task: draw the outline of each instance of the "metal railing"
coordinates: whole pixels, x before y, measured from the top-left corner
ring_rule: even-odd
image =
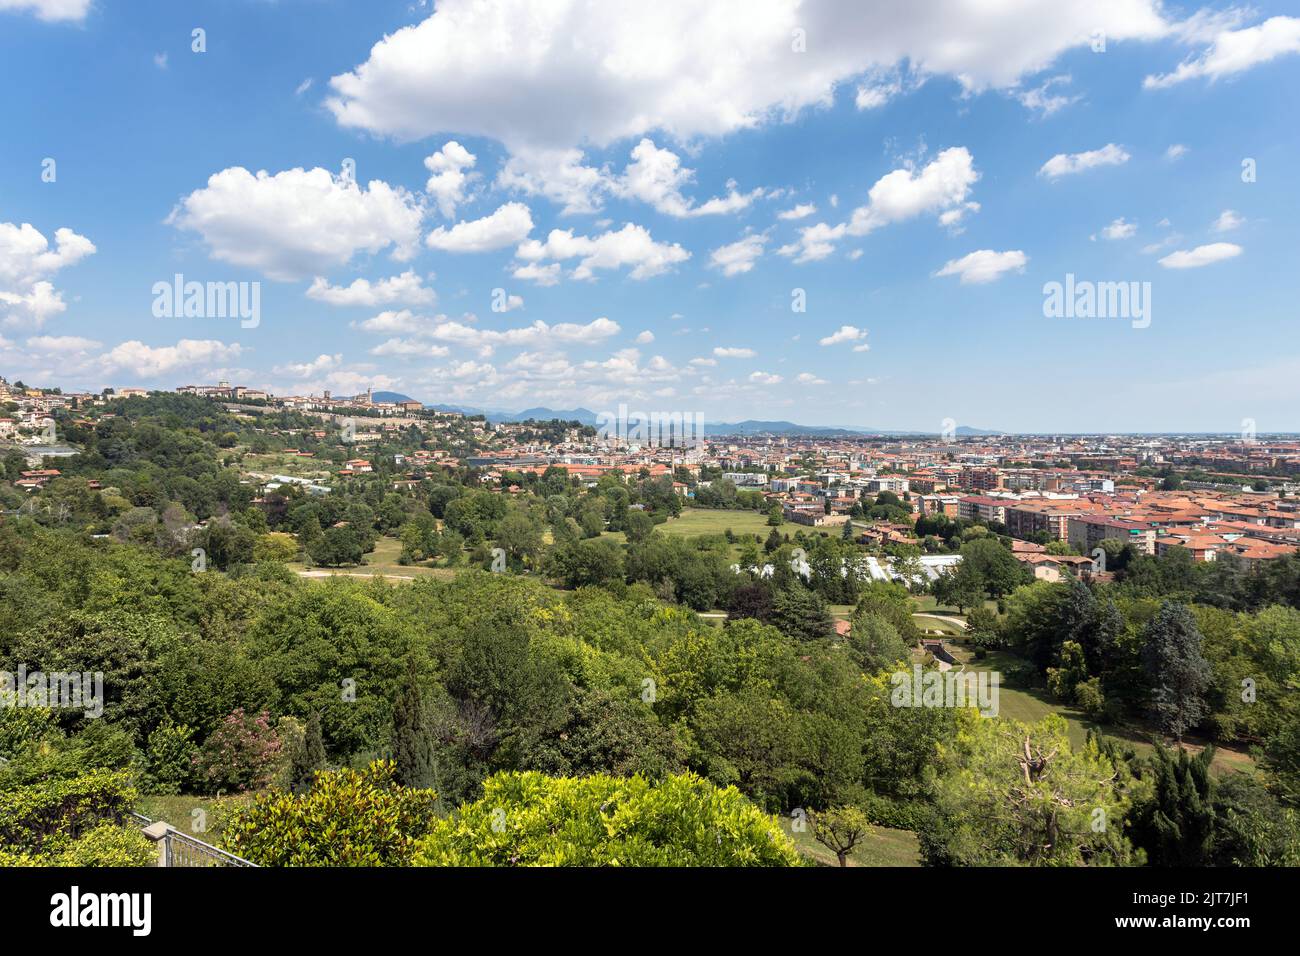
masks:
[[[156,865],[162,867],[258,867],[256,864],[181,832],[164,821],[155,821],[141,814],[132,812],[132,817],[142,826],[143,834],[158,846],[158,861]]]

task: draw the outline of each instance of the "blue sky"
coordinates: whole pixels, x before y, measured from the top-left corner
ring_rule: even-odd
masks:
[[[975,3],[919,0],[904,14],[836,0],[718,1],[703,18],[686,2],[613,5],[579,1],[420,4],[334,0],[0,0],[0,122],[0,375],[73,389],[228,381],[284,393],[394,389],[424,400],[504,410],[535,406],[700,411],[709,419],[779,418],[814,424],[939,431],[942,421],[1021,431],[1235,431],[1250,417],[1261,432],[1299,430],[1300,348],[1295,345],[1300,149],[1293,99],[1300,77],[1300,22],[1283,4],[1179,6],[1148,1]],[[179,273],[188,281],[261,283],[259,320],[155,316],[153,287]],[[1084,280],[1150,284],[1150,320],[1044,317],[1045,283]]]

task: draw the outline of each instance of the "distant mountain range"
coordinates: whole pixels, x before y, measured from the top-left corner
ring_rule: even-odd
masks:
[[[806,435],[824,437],[840,437],[874,435],[896,436],[917,435],[931,435],[939,433],[863,427],[842,427],[798,424],[788,421],[746,420],[734,423],[716,422],[705,422],[705,434],[710,436],[729,435],[749,437]],[[553,409],[545,407],[531,407],[518,412],[492,411],[468,406],[437,404],[426,404],[425,408],[440,412],[453,412],[468,415],[483,415],[492,423],[515,423],[529,420],[546,421],[556,419],[576,422],[594,427],[599,423],[597,413],[585,408]],[[1006,434],[1002,431],[960,426],[954,431],[958,437],[993,436]],[[373,393],[374,401],[397,402],[414,400],[400,393],[386,391]]]
[[[732,435],[752,437],[766,435],[783,436],[808,435],[824,437],[933,435],[937,433],[892,429],[881,429],[866,427],[845,427],[806,425],[785,421],[746,420],[734,423],[705,422],[705,430],[707,435]],[[956,436],[1000,435],[1005,433],[999,431],[979,429],[968,426],[960,426],[955,429]]]

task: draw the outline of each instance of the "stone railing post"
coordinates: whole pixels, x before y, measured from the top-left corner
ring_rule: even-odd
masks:
[[[157,867],[168,867],[168,837],[171,829],[168,823],[161,821],[157,821],[142,829],[145,836],[156,844],[158,853]]]

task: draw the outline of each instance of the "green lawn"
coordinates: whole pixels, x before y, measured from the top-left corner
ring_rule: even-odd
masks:
[[[965,614],[960,612],[954,607],[938,605],[934,596],[929,594],[915,595],[911,598],[916,605],[917,611],[938,613],[949,616],[965,618]],[[992,611],[997,612],[997,601],[985,600],[985,607]]]
[[[767,524],[767,515],[745,510],[719,510],[697,509],[687,507],[678,518],[670,518],[665,522],[654,526],[660,534],[678,536],[723,535],[729,527],[735,535],[758,534],[760,541],[765,540],[772,530]],[[603,535],[621,544],[627,543],[623,532],[607,532]],[[738,558],[743,545],[736,543],[731,549],[732,559]],[[782,533],[793,533],[794,525],[786,524],[779,529]]]
[[[329,477],[338,467],[331,462],[315,458],[308,458],[276,452],[277,453],[259,454],[249,453],[244,455],[242,465],[243,471],[269,475],[279,474],[302,478],[316,478],[323,479]]]
[[[866,840],[855,849],[848,861],[849,867],[919,867],[919,844],[914,832],[874,826]],[[802,832],[792,832],[792,819],[782,815],[780,822],[783,830],[793,841],[800,854],[821,866],[838,866],[836,855],[814,839],[810,827]]]
[[[927,636],[958,636],[965,633],[965,628],[957,623],[926,614],[912,614],[916,624]]]
[[[679,535],[723,534],[729,528],[737,535],[748,533],[759,535],[760,539],[766,539],[772,529],[767,524],[767,515],[749,510],[719,510],[699,509],[687,507],[678,518],[669,518],[667,522],[656,526],[661,533]],[[791,530],[794,526],[782,525],[782,532]]]
[[[362,565],[354,567],[330,568],[313,567],[309,569],[300,561],[291,562],[287,566],[296,573],[308,572],[311,576],[328,575],[368,576],[378,574],[388,579],[401,579],[412,580],[418,577],[432,577],[446,579],[456,576],[456,569],[436,567],[426,564],[403,565],[398,562],[402,550],[400,541],[393,537],[381,536],[376,542],[374,550],[364,556]]]
[[[236,795],[216,797],[147,795],[140,797],[134,810],[155,821],[164,821],[186,834],[213,845],[222,846],[221,832],[229,819],[232,810],[251,802],[253,794]]]

